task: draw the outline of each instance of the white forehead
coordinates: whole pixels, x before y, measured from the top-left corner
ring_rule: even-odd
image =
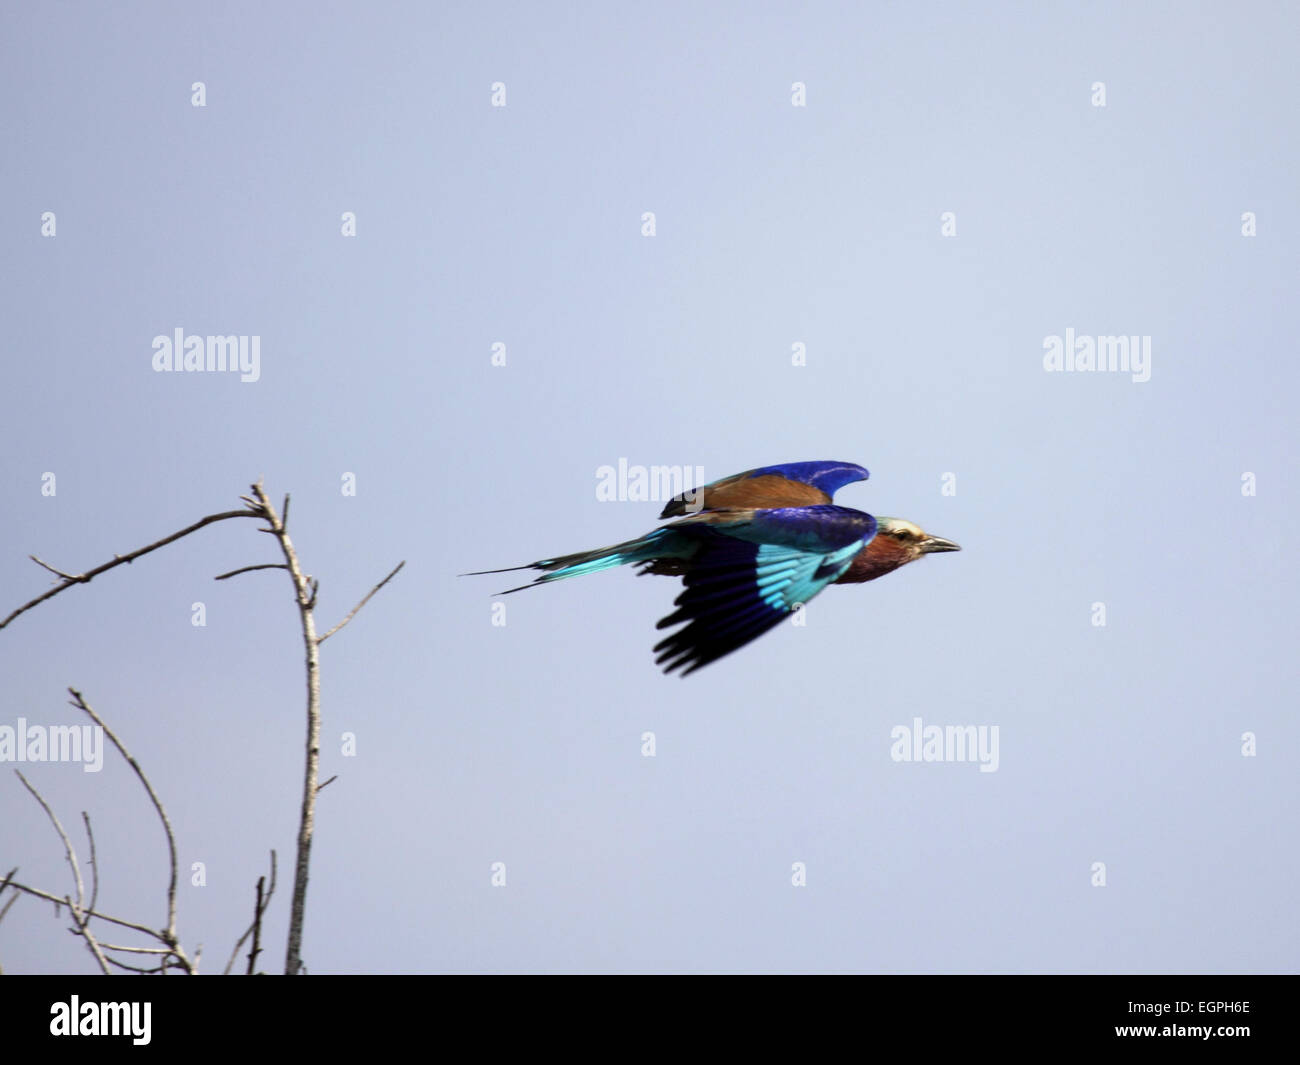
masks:
[[[924,537],[924,532],[920,527],[909,521],[902,519],[887,517],[877,517],[878,530],[893,533],[901,531],[906,531],[917,537]]]

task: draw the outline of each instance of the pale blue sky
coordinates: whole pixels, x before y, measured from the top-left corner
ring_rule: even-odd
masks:
[[[538,971],[1295,972],[1297,567],[1293,564],[1299,145],[1293,4],[682,4],[276,5],[7,5],[0,17],[5,448],[0,614],[48,586],[27,553],[79,570],[231,505],[254,477],[293,495],[293,532],[329,626],[401,558],[408,566],[323,653],[323,792],[303,954],[311,972]],[[248,918],[256,878],[275,846],[282,874],[267,963],[279,968],[293,855],[303,727],[300,635],[284,575],[211,576],[274,556],[251,524],[221,526],[59,597],[0,633],[0,722],[74,723],[63,689],[78,686],[149,769],[177,829],[183,869],[205,862],[208,886],[181,888],[180,929],[216,972]],[[868,585],[831,588],[791,625],[685,680],[660,676],[649,652],[678,584],[610,572],[509,598],[506,626],[490,624],[499,578],[455,574],[611,543],[654,527],[658,503],[597,501],[596,468],[618,463],[701,465],[710,479],[763,464],[823,458],[860,462],[873,472],[836,502],[913,521],[964,546]],[[105,908],[157,924],[166,880],[161,834],[130,772],[112,757],[100,775],[51,764],[30,773],[68,825],[94,816]],[[15,777],[0,770],[0,871],[67,890],[61,848]],[[152,372],[152,338],[176,330],[261,337],[261,380]],[[919,716],[927,723],[999,726],[999,770],[892,762],[889,731]],[[92,962],[45,906],[21,900],[0,927],[0,963],[10,972],[87,971]],[[1043,342],[1064,332],[1150,336],[1152,379],[1043,372]]]

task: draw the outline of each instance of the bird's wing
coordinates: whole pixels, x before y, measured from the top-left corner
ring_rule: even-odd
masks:
[[[806,603],[842,574],[865,544],[876,534],[876,520],[869,514],[836,506],[818,505],[806,507],[706,512],[683,519],[670,526],[699,537],[700,545],[684,578],[685,589],[675,601],[676,611],[658,622],[657,628],[686,624],[655,646],[656,664],[663,665],[667,674],[685,666],[682,677],[750,642],[781,622],[797,604]]]
[[[802,507],[830,503],[835,491],[847,484],[868,479],[869,472],[858,464],[832,461],[808,461],[761,467],[719,480],[669,501],[660,515],[661,519],[707,510],[727,508],[767,508]]]

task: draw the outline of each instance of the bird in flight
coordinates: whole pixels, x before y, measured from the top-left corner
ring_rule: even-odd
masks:
[[[659,519],[678,518],[636,539],[602,548],[544,559],[522,566],[478,572],[543,571],[532,582],[499,594],[507,594],[558,580],[630,564],[639,565],[641,574],[681,576],[685,587],[674,603],[677,610],[658,621],[658,629],[684,626],[655,645],[656,661],[668,674],[680,669],[683,677],[749,643],[772,628],[831,583],[861,583],[879,578],[926,554],[961,550],[953,541],[928,534],[911,522],[832,505],[833,494],[845,485],[869,478],[868,470],[854,463],[810,461],[761,467],[719,480],[670,500]]]

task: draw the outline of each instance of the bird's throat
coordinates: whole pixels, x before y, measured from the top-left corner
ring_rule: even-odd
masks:
[[[890,538],[877,536],[860,551],[843,575],[833,583],[861,583],[875,579],[891,572],[911,560],[911,552],[907,547],[896,543]]]

